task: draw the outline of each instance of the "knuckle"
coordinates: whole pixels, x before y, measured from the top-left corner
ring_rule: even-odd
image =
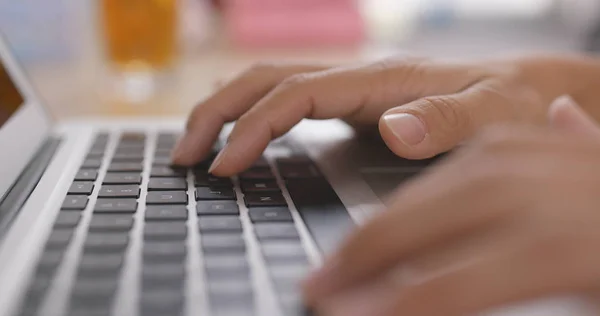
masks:
[[[269,73],[273,71],[279,67],[276,64],[268,62],[259,62],[252,64],[244,73],[244,75],[249,76],[253,76],[259,74]]]
[[[447,96],[439,97],[433,96],[431,97],[427,97],[420,99],[423,105],[422,108],[425,113],[423,113],[425,117],[431,116],[436,118],[442,122],[433,122],[441,128],[443,133],[458,131],[464,131],[470,127],[471,123],[471,118],[465,106],[464,106],[455,98],[451,96]]]
[[[306,73],[302,73],[300,74],[296,74],[286,78],[282,82],[279,86],[278,88],[282,90],[285,90],[294,89],[309,82],[314,77],[310,74]]]

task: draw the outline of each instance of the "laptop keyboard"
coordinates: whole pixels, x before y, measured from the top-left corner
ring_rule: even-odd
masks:
[[[269,288],[275,294],[278,308],[282,315],[302,315],[298,285],[310,269],[311,263],[296,222],[282,190],[286,189],[318,248],[325,251],[333,247],[332,233],[342,226],[350,227],[351,220],[336,194],[309,158],[303,155],[274,159],[273,165],[263,157],[248,170],[233,178],[221,178],[208,174],[209,159],[191,169],[171,167],[169,157],[178,135],[166,133],[157,135],[151,157],[146,156],[149,139],[145,134],[125,133],[119,136],[115,149],[111,150],[109,134],[101,134],[96,137],[69,189],[16,315],[53,315],[43,308],[45,301],[56,288],[53,283],[69,247],[77,247],[78,260],[73,269],[64,273],[73,275],[62,315],[119,315],[117,301],[127,269],[130,247],[135,238],[141,239],[141,249],[136,255],[137,275],[130,279],[138,280],[135,307],[138,315],[197,315],[189,300],[196,300],[187,289],[190,252],[200,252],[206,310],[215,315],[256,315],[257,293]],[[269,286],[255,285],[252,276],[257,265],[249,260],[247,230],[252,231],[270,281]],[[79,227],[84,233],[83,242],[75,246],[70,246]],[[189,240],[194,233],[201,249],[191,249]],[[131,233],[137,225],[142,225],[141,234]],[[248,222],[241,219],[242,211],[247,213]],[[88,221],[81,221],[85,213],[90,213]],[[329,214],[323,217],[324,207]]]

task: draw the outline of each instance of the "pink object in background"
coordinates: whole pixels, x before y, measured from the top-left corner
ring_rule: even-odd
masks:
[[[230,0],[225,6],[225,17],[230,37],[236,45],[250,47],[288,47],[343,46],[356,45],[364,39],[364,26],[362,17],[354,0]]]

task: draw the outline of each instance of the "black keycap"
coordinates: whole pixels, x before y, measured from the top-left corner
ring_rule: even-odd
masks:
[[[249,208],[249,215],[252,222],[292,222],[293,220],[291,213],[287,207],[260,207],[256,208]]]
[[[137,208],[137,201],[134,199],[98,199],[95,206],[94,212],[99,213],[132,213],[136,212]]]
[[[153,166],[151,170],[151,177],[158,177],[179,178],[185,178],[187,173],[188,172],[184,169],[180,168],[172,168],[168,166]]]
[[[83,210],[86,208],[88,201],[88,197],[86,196],[72,195],[66,197],[61,207],[62,210]]]
[[[86,253],[82,255],[78,268],[81,274],[90,275],[95,273],[98,274],[108,274],[111,272],[115,272],[121,269],[124,261],[124,254],[94,254]]]
[[[107,233],[89,233],[86,239],[84,247],[86,251],[101,252],[110,252],[120,250],[124,250],[127,246],[129,242],[129,238],[127,234]]]
[[[92,218],[89,225],[89,231],[94,232],[125,232],[129,231],[133,227],[134,221],[133,217],[130,215],[106,214],[95,214]]]
[[[276,181],[270,180],[255,180],[251,181],[241,181],[241,186],[243,193],[269,192],[279,192],[280,189]]]
[[[138,198],[140,194],[140,189],[138,185],[104,185],[100,188],[99,197],[102,198]]]
[[[157,241],[150,241],[146,240],[143,244],[143,256],[145,261],[161,262],[166,260],[169,261],[177,261],[184,262],[187,252],[185,243],[179,242]]]
[[[247,170],[241,173],[240,173],[238,177],[242,180],[272,180],[275,178],[270,168],[266,167],[255,167]]]
[[[145,211],[145,217],[146,221],[186,221],[188,217],[188,211],[185,206],[171,205],[167,205],[163,206],[148,206]]]
[[[50,276],[54,273],[60,264],[64,255],[64,251],[60,250],[47,250],[41,255],[36,271],[36,275],[46,275]]]
[[[251,193],[245,194],[244,198],[245,202],[248,207],[260,207],[283,206],[287,206],[287,203],[281,193],[273,192],[265,192],[261,193]]]
[[[87,307],[75,308],[71,308],[71,309],[68,314],[68,316],[111,316],[112,314],[111,310],[109,308],[105,307],[104,306],[100,307],[91,308],[90,306],[85,306]]]
[[[152,164],[155,166],[172,166],[172,161],[171,157],[165,156],[157,156],[159,157],[155,157],[152,161]]]
[[[287,188],[293,202],[298,212],[317,245],[323,253],[330,253],[338,248],[339,243],[343,241],[345,238],[356,226],[345,207],[340,200],[333,189],[325,179],[321,178],[314,178],[312,179],[298,179],[285,181]]]
[[[142,152],[145,150],[145,143],[139,142],[122,142],[118,144],[117,149],[118,151],[127,150]]]
[[[57,229],[52,231],[47,241],[46,246],[49,249],[58,249],[66,247],[69,243],[73,235],[73,229]]]
[[[105,153],[105,148],[104,146],[101,148],[91,148],[91,150],[87,153],[86,157],[86,161],[88,159],[101,159],[104,157]]]
[[[77,295],[89,297],[89,296],[102,295],[109,295],[113,294],[117,289],[119,284],[117,279],[80,279],[75,281],[72,292],[77,292]]]
[[[142,176],[138,173],[107,173],[103,180],[103,184],[141,184],[142,180]]]
[[[261,250],[263,254],[267,261],[277,262],[278,261],[306,261],[307,256],[305,251],[302,245],[299,241],[284,241],[273,242],[269,241],[261,243]]]
[[[185,240],[187,235],[187,227],[185,222],[151,222],[144,225],[144,238],[147,240]]]
[[[245,242],[241,235],[237,234],[227,235],[216,234],[214,235],[206,235],[201,238],[201,243],[203,251],[208,254],[220,254],[241,253],[245,253],[246,247]]]
[[[180,279],[185,278],[186,273],[185,262],[168,263],[144,262],[142,269],[142,279]]]
[[[239,209],[237,203],[234,201],[198,201],[196,209],[198,216],[211,215],[239,215]]]
[[[227,233],[231,233],[242,232],[242,224],[240,219],[236,216],[208,216],[199,218],[198,223],[199,229],[201,233],[221,233],[219,232]]]
[[[56,218],[54,226],[58,228],[73,228],[77,226],[81,218],[81,214],[77,212],[60,212]]]
[[[281,176],[285,179],[313,178],[322,176],[318,169],[308,158],[304,157],[300,157],[298,158],[286,158],[277,160],[277,165],[279,169]]]
[[[269,164],[266,158],[264,156],[255,161],[254,164],[253,163],[252,167],[269,167]]]
[[[299,239],[300,237],[298,231],[293,223],[260,223],[253,226],[256,235],[259,240],[270,240],[293,239]]]
[[[120,162],[143,161],[144,159],[144,153],[142,152],[119,152],[115,153],[112,159],[112,161],[116,162]]]
[[[224,282],[220,284],[213,284],[209,285],[209,304],[212,312],[216,315],[253,315],[254,311],[254,297],[251,286],[244,285],[240,282],[233,282],[228,284]]]
[[[77,172],[75,179],[77,181],[92,181],[92,182],[96,180],[99,173],[95,170],[82,169]]]
[[[81,167],[85,169],[97,169],[101,167],[102,163],[102,159],[87,159],[82,163]]]
[[[183,292],[185,285],[185,279],[169,279],[151,278],[141,279],[141,282],[142,291],[146,293],[158,291],[166,291]]]
[[[173,144],[179,139],[180,135],[175,132],[171,133],[167,132],[161,132],[161,133],[157,135],[157,142],[159,143],[163,143],[163,142],[167,143],[171,143]]]
[[[170,191],[156,191],[154,192],[150,192],[147,194],[146,201],[147,204],[178,204],[187,205],[188,201],[188,196],[186,192]]]
[[[138,164],[143,165],[144,161],[143,159],[112,159],[111,162],[111,164],[118,163]]]
[[[148,186],[148,190],[155,191],[169,191],[173,190],[177,191],[182,190],[187,190],[187,183],[185,179],[179,178],[150,178]]]
[[[140,300],[140,304],[139,309],[142,315],[181,315],[184,307],[185,298],[183,294],[175,291],[154,291],[151,293],[142,293]]]
[[[215,187],[200,187],[196,189],[196,201],[205,200],[236,200],[236,195],[233,189],[224,187],[223,188]]]
[[[94,188],[94,183],[92,182],[73,182],[73,183],[69,189],[68,194],[75,195],[91,195],[92,192]]]
[[[144,156],[145,151],[144,147],[139,147],[139,145],[136,149],[136,147],[118,147],[116,148],[115,155],[125,154],[130,155]]]
[[[230,178],[217,177],[210,175],[205,171],[200,171],[202,172],[196,170],[194,175],[195,187],[226,187],[233,188],[233,183]]]
[[[247,258],[244,253],[237,253],[239,254],[213,255],[204,256],[203,264],[205,269],[206,275],[210,283],[210,279],[220,279],[229,278],[250,277],[250,266]]]
[[[170,157],[172,153],[172,148],[158,147],[157,147],[154,152],[155,156],[160,157]]]
[[[118,162],[114,162],[109,165],[108,170],[110,172],[142,172],[143,170],[143,164],[139,163]]]

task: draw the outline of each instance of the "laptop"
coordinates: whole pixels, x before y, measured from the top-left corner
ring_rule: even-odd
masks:
[[[188,169],[171,167],[169,156],[185,120],[129,119],[125,121],[92,119],[57,123],[50,118],[6,44],[0,40],[0,315],[4,316],[213,315],[306,315],[297,285],[312,268],[320,264],[323,256],[332,252],[349,232],[383,208],[386,196],[402,181],[417,174],[434,161],[408,161],[396,157],[379,142],[354,136],[352,129],[339,122],[303,122],[286,136],[272,143],[261,158],[248,170],[232,178],[218,178],[207,174],[210,159]],[[585,305],[577,300],[566,299],[498,312],[502,315],[585,315]]]

